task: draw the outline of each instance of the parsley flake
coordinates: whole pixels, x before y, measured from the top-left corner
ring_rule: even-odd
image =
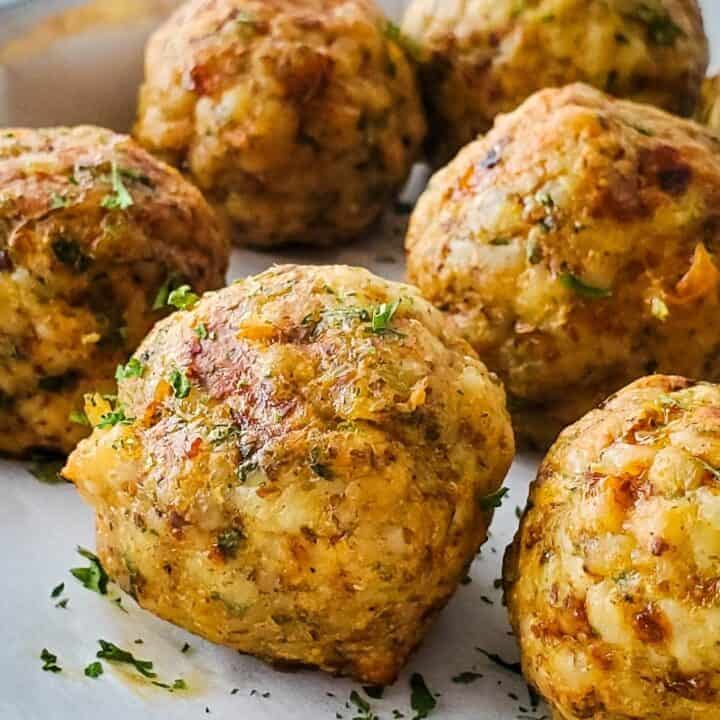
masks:
[[[62,671],[61,667],[57,665],[57,656],[49,651],[48,649],[44,648],[41,653],[40,658],[43,662],[42,670],[47,672],[58,673]]]
[[[435,709],[437,703],[434,697],[428,688],[423,676],[418,673],[413,673],[410,679],[411,695],[411,707],[416,714],[412,720],[422,720],[428,717],[431,712]]]
[[[495,492],[483,497],[480,501],[481,509],[488,511],[501,507],[503,500],[509,491],[507,487],[502,487]]]
[[[563,273],[559,279],[560,283],[566,288],[583,297],[590,299],[603,299],[612,296],[612,290],[588,285],[576,276],[570,273]]]
[[[123,172],[118,166],[116,161],[111,161],[111,168],[110,181],[112,185],[112,193],[107,195],[102,199],[101,204],[103,208],[115,210],[126,210],[134,204],[133,198],[123,182],[123,174],[132,177],[132,172],[128,171]]]
[[[467,671],[460,673],[452,678],[452,682],[458,684],[470,684],[474,682],[479,679],[483,678],[483,675],[479,673],[470,671]]]
[[[127,418],[123,407],[119,407],[111,411],[103,414],[100,416],[100,422],[95,426],[99,429],[108,429],[117,425],[128,425],[133,422],[133,418]]]
[[[371,320],[372,333],[380,333],[387,332],[390,328],[390,324],[402,300],[398,299],[392,303],[383,303],[373,309]]]
[[[64,587],[65,587],[64,583],[61,583],[54,588],[53,589],[50,597],[54,599],[59,597],[62,593],[64,591]]]
[[[102,675],[104,671],[102,665],[98,660],[89,664],[84,670],[84,676],[91,678],[97,678]]]
[[[206,326],[204,323],[200,323],[194,330],[195,334],[199,339],[204,340],[208,338],[209,334]]]
[[[218,536],[216,545],[218,550],[225,559],[236,557],[238,549],[244,538],[242,531],[236,528],[230,528],[221,532]]]
[[[176,368],[171,373],[169,377],[169,381],[173,389],[175,396],[179,399],[187,398],[190,392],[191,387],[190,382],[184,371],[181,371]]]
[[[172,272],[168,276],[157,292],[153,304],[153,310],[159,310],[164,308],[167,306],[170,295],[180,282],[180,277]]]
[[[98,557],[91,552],[79,546],[76,551],[83,557],[89,560],[89,566],[85,568],[74,568],[69,571],[87,589],[102,595],[106,595],[109,578]]]
[[[104,659],[110,662],[132,665],[140,674],[147,678],[151,679],[158,676],[153,671],[153,662],[146,660],[138,660],[129,652],[122,649],[110,642],[100,639],[98,642],[101,648],[95,656],[99,659]]]
[[[118,365],[116,370],[115,377],[117,381],[134,378],[142,378],[146,368],[137,358],[131,358],[126,365]]]
[[[190,286],[186,284],[175,289],[170,292],[167,300],[167,304],[181,310],[190,310],[196,305],[199,300],[199,296],[193,292]]]
[[[65,196],[55,193],[53,193],[51,197],[50,209],[52,210],[66,208],[69,204],[69,200]]]

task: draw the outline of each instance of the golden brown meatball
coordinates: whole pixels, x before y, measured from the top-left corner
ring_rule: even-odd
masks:
[[[708,126],[714,133],[720,133],[720,75],[706,78],[702,85],[701,100],[697,116],[699,121]]]
[[[380,684],[392,681],[436,614],[445,605],[487,534],[492,502],[513,457],[513,438],[501,383],[487,371],[466,343],[450,332],[444,317],[408,286],[386,282],[359,268],[278,267],[206,297],[191,311],[177,313],[158,325],[136,353],[142,376],[120,381],[117,425],[100,428],[73,453],[64,472],[96,510],[99,553],[108,572],[147,609],[202,636],[271,661],[299,662]],[[89,407],[89,416],[106,415],[110,409]]]
[[[653,376],[634,383],[562,434],[539,470],[520,529],[505,559],[506,601],[521,649],[523,670],[527,678],[551,704],[558,719],[633,720],[682,720],[720,717],[720,610],[718,606],[718,558],[720,554],[720,386],[673,377]]]
[[[516,0],[412,0],[402,26],[417,45],[421,61],[421,73],[439,160],[448,160],[461,147],[489,129],[497,114],[513,110],[536,90],[582,81],[618,96],[653,104],[683,115],[693,114],[710,55],[697,0],[533,0],[527,3]]]
[[[413,215],[407,241],[409,277],[430,301],[450,313],[487,365],[504,379],[516,425],[524,436],[547,448],[558,432],[629,381],[655,371],[720,380],[720,141],[702,127],[650,107],[612,99],[585,85],[539,92],[514,113],[500,118],[489,135],[462,150],[455,161],[435,176]]]
[[[82,410],[84,392],[109,392],[114,386],[113,379],[117,364],[125,361],[162,313],[153,309],[159,289],[186,281],[199,291],[222,286],[230,247],[203,196],[175,171],[154,159],[127,137],[94,127],[36,130],[0,129],[0,452],[22,455],[37,447],[68,452],[90,429],[70,419],[71,412]]]
[[[371,0],[190,0],[152,37],[147,52],[146,80],[141,93],[136,135],[147,148],[186,168],[207,197],[231,219],[238,243],[260,246],[300,242],[323,245],[357,236],[372,223],[406,178],[425,133],[425,123],[414,72],[397,39],[397,33]]]

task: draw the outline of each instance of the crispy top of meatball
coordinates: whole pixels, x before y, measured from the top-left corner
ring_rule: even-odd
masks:
[[[718,327],[720,228],[717,211],[720,188],[720,141],[703,127],[650,107],[613,99],[585,85],[537,93],[512,114],[500,117],[489,134],[463,150],[453,162],[434,177],[413,214],[407,240],[409,277],[430,301],[450,313],[480,355],[502,377],[518,411],[535,408],[554,415],[552,431],[575,420],[613,391],[654,369],[697,377],[720,378]]]
[[[358,234],[368,226],[407,177],[425,133],[425,118],[414,72],[395,31],[372,0],[192,0],[179,9],[154,35],[147,48],[146,77],[135,134],[146,147],[187,168],[201,188],[232,220],[237,241],[260,246],[299,242],[324,244]]]
[[[125,361],[162,313],[153,311],[154,298],[168,279],[190,283],[200,292],[222,285],[228,261],[229,247],[226,235],[199,191],[184,180],[177,171],[157,161],[129,138],[95,127],[41,129],[0,129],[0,392],[0,452],[23,453],[37,445],[67,451],[89,430],[69,421],[70,412],[81,409],[83,392],[94,390],[109,391],[117,363]]]
[[[380,683],[390,682],[456,586],[484,538],[491,515],[481,499],[497,491],[513,457],[513,440],[501,386],[441,316],[409,286],[386,282],[357,267],[277,267],[205,298],[190,312],[178,313],[157,325],[135,355],[143,370],[118,386],[122,417],[111,429],[100,428],[72,454],[65,472],[98,513],[100,554],[110,573],[133,592],[143,606],[208,638],[269,659],[301,662]]]
[[[675,720],[717,714],[720,689],[720,616],[717,605],[717,559],[720,552],[720,386],[675,377],[653,376],[634,383],[564,432],[541,465],[521,527],[505,561],[506,600],[521,648],[524,673],[564,718]]]
[[[490,126],[496,114],[511,111],[537,90],[583,81],[611,94],[653,104],[679,114],[691,115],[696,107],[700,86],[708,65],[709,51],[700,8],[696,0],[536,0],[530,3],[513,0],[470,0],[466,2],[439,0],[415,0],[409,4],[403,24],[404,31],[416,42],[422,57],[421,70],[439,144],[445,147],[447,158]]]
[[[128,137],[96,126],[38,130],[7,128],[0,131],[0,237],[5,255],[12,264],[25,266],[60,293],[83,278],[76,265],[88,265],[92,262],[118,264],[144,261],[162,262],[184,276],[192,278],[198,292],[214,288],[222,283],[227,268],[229,251],[226,237],[198,190],[187,182],[176,170],[158,161]],[[63,249],[69,242],[74,246],[71,250]],[[68,254],[76,256],[75,262],[67,258]]]

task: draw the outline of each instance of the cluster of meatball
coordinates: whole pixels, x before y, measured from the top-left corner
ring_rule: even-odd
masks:
[[[513,425],[521,440],[546,449],[565,427],[542,465],[504,571],[506,597],[527,677],[564,720],[683,719],[713,713],[720,703],[720,634],[716,612],[720,466],[720,315],[720,114],[716,80],[704,82],[709,50],[696,0],[413,0],[400,30],[386,19],[373,0],[189,0],[150,40],[134,140],[100,129],[0,130],[0,452],[23,455],[39,447],[71,452],[64,473],[96,512],[98,553],[109,574],[145,608],[208,639],[273,662],[300,663],[381,685],[391,682],[457,587],[487,534],[515,448]],[[393,199],[423,148],[429,116],[429,157],[436,163],[456,157],[434,176],[412,215],[406,242],[410,286],[387,282],[359,268],[282,266],[220,290],[227,269],[230,241],[266,248],[291,243],[326,245],[363,235]]]

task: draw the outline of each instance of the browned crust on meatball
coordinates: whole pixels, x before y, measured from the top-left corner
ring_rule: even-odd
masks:
[[[456,588],[486,535],[492,513],[482,499],[498,489],[511,462],[514,445],[502,387],[436,311],[409,286],[386,282],[359,268],[287,266],[274,269],[207,296],[190,312],[178,313],[158,325],[134,356],[144,367],[141,377],[120,381],[119,398],[127,423],[99,429],[72,454],[65,472],[97,512],[99,553],[107,570],[145,608],[211,640],[274,662],[304,663],[380,685],[391,682]]]
[[[585,85],[538,92],[514,113],[500,117],[489,135],[467,147],[450,165],[435,176],[414,212],[407,237],[408,275],[428,299],[452,317],[486,363],[504,379],[520,434],[544,447],[566,426],[626,383],[653,370],[720,380],[720,289],[720,141],[705,128],[650,107],[613,99]]]
[[[112,390],[116,365],[126,360],[162,312],[153,310],[155,295],[169,277],[192,284],[198,292],[222,286],[230,254],[227,236],[198,190],[185,181],[177,171],[159,162],[127,137],[94,127],[35,130],[8,128],[0,130],[0,420],[0,452],[22,455],[38,447],[67,452],[90,430],[68,419],[71,412],[82,408],[84,392]]]
[[[154,34],[147,49],[146,72],[135,135],[146,147],[184,168],[220,211],[231,221],[237,243],[268,247],[290,243],[326,244],[357,237],[372,224],[407,177],[425,134],[424,114],[413,67],[387,20],[372,0],[191,0]]]
[[[504,573],[506,598],[513,627],[521,648],[524,673],[553,706],[559,717],[569,720],[592,717],[601,720],[629,720],[642,717],[657,720],[676,720],[717,713],[720,690],[717,560],[720,538],[716,519],[720,471],[720,387],[679,377],[653,376],[636,381],[562,433],[541,466],[515,541],[506,554]]]

